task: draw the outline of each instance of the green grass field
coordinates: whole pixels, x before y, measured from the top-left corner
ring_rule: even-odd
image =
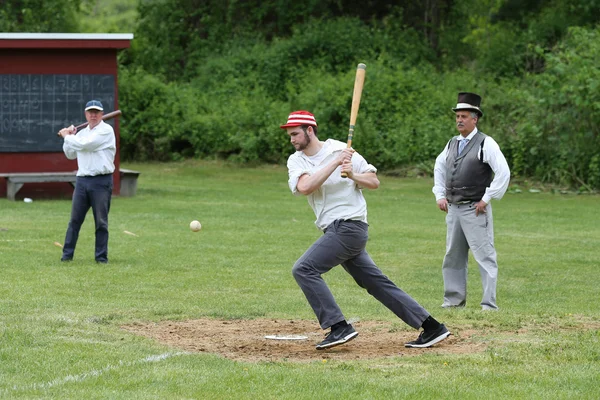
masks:
[[[113,199],[110,220],[109,265],[97,265],[93,260],[93,219],[90,213],[83,227],[73,263],[60,263],[60,250],[53,242],[63,242],[70,211],[69,200],[36,200],[32,203],[0,201],[0,398],[119,399],[379,399],[407,398],[474,399],[596,399],[600,397],[600,287],[599,282],[600,250],[599,197],[537,193],[508,194],[494,204],[495,234],[500,268],[498,292],[499,313],[479,311],[481,291],[478,268],[472,259],[469,275],[469,304],[462,310],[441,310],[442,294],[441,264],[445,245],[444,214],[436,208],[430,179],[404,179],[381,176],[381,189],[366,193],[369,208],[370,238],[367,249],[386,274],[455,332],[473,330],[472,344],[485,346],[485,351],[442,355],[430,351],[417,356],[322,362],[315,350],[315,361],[299,363],[291,361],[251,362],[233,361],[214,354],[185,352],[123,330],[121,326],[138,322],[210,318],[243,320],[261,318],[316,320],[290,273],[293,263],[319,235],[307,199],[292,196],[287,187],[287,171],[281,167],[237,168],[218,162],[188,162],[164,164],[129,164],[122,166],[141,171],[136,197]],[[361,320],[389,321],[390,328],[411,330],[360,288],[338,267],[325,276],[347,316],[359,316]],[[189,232],[188,223],[197,218],[204,225],[200,233]]]

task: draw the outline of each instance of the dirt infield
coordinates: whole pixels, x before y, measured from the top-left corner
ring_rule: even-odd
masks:
[[[324,333],[315,321],[263,319],[236,321],[207,319],[183,321],[166,321],[158,323],[139,323],[123,326],[126,331],[154,339],[169,346],[186,351],[217,354],[229,359],[249,362],[272,361],[307,362],[327,359],[334,360],[355,360],[418,355],[425,353],[436,354],[478,353],[485,350],[485,345],[481,342],[470,340],[475,332],[466,330],[455,331],[450,328],[452,334],[449,338],[429,349],[410,349],[404,347],[404,343],[418,337],[418,331],[396,330],[391,322],[369,321],[359,321],[352,324],[359,333],[356,339],[344,345],[327,350],[316,351],[314,345],[323,339]],[[265,335],[301,335],[309,337],[304,340],[276,340],[266,339]]]

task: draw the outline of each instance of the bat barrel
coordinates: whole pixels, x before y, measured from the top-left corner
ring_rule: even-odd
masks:
[[[349,131],[347,141],[347,148],[350,148],[352,145],[353,135],[360,103],[364,82],[366,71],[366,65],[363,63],[359,63],[357,66],[352,102],[350,117]],[[342,172],[341,176],[344,178],[347,178],[347,173]]]

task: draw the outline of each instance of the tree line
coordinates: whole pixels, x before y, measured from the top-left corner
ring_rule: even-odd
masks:
[[[90,30],[122,33],[125,26],[135,33],[131,48],[119,55],[120,103],[124,116],[121,132],[122,158],[142,160],[171,160],[189,157],[229,159],[245,163],[284,163],[291,149],[278,127],[293,109],[308,109],[316,113],[323,135],[345,140],[356,64],[367,63],[367,76],[353,146],[382,170],[431,172],[435,157],[455,132],[452,110],[459,90],[481,93],[485,115],[479,128],[499,141],[516,177],[531,178],[590,191],[600,188],[600,91],[600,32],[598,24],[600,0],[429,0],[417,1],[279,0],[128,0],[4,0],[0,9],[0,31],[74,32]]]

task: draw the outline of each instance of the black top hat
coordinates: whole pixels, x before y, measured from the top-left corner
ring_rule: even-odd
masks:
[[[476,112],[480,116],[478,117],[482,117],[483,113],[480,108],[481,101],[481,97],[474,93],[464,92],[460,92],[458,95],[457,106],[451,110],[455,112],[461,110],[468,110]]]

